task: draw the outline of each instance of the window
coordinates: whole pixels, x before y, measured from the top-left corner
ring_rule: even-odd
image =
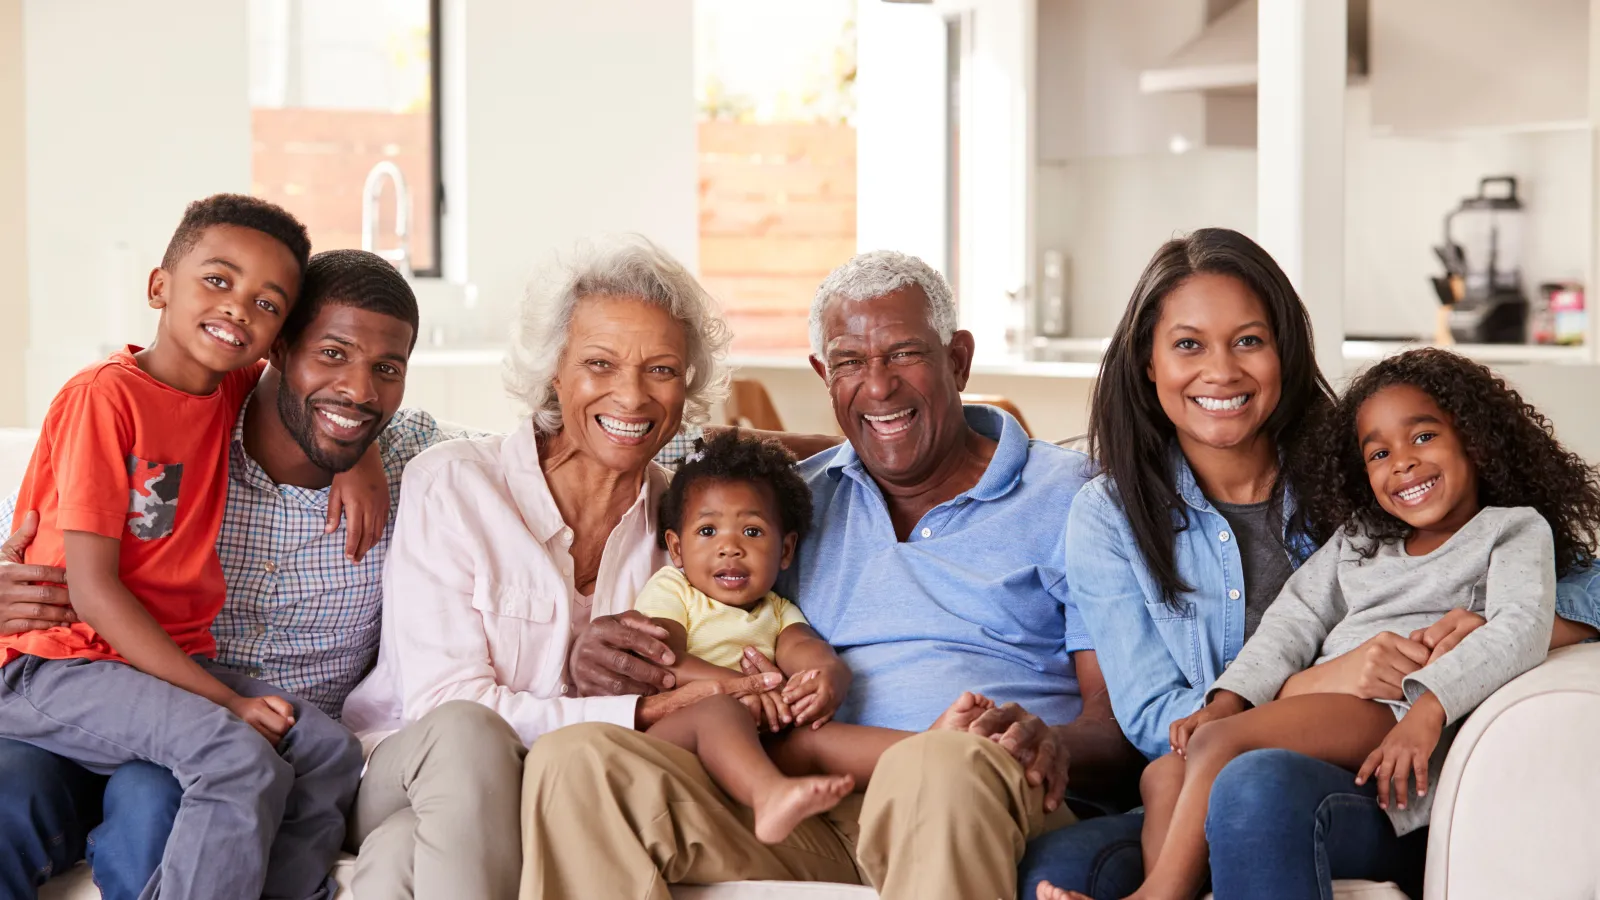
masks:
[[[700,275],[708,290],[720,300],[735,334],[734,353],[757,355],[789,355],[808,352],[807,320],[811,300],[820,281],[856,251],[855,0],[696,0],[696,84],[699,118]]]
[[[250,88],[253,126],[252,193],[293,211],[308,227],[315,249],[362,248],[366,189],[369,183],[378,199],[374,220],[366,223],[366,245],[420,276],[438,275],[443,192],[440,184],[438,84],[439,75],[438,0],[250,0]],[[402,203],[406,216],[396,219]]]

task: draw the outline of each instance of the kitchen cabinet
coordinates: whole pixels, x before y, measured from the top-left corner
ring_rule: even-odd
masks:
[[[1160,64],[1199,35],[1208,23],[1237,4],[1228,0],[1037,0],[1037,134],[1039,161],[1046,163],[1091,158],[1163,153],[1191,148],[1253,146],[1255,135],[1255,100],[1253,91],[1145,93],[1140,88],[1140,72]]]
[[[1373,129],[1400,134],[1429,135],[1501,130],[1513,131],[1585,126],[1588,120],[1589,0],[1370,0],[1370,76]]]

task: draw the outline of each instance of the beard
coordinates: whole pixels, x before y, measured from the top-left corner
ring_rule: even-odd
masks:
[[[378,411],[363,406],[348,404],[336,404],[341,408],[359,411],[372,417],[368,431],[360,438],[347,444],[330,440],[325,446],[313,420],[317,413],[309,398],[304,398],[292,392],[286,380],[280,380],[276,403],[281,420],[293,439],[314,465],[335,475],[350,470],[358,462],[386,423],[378,418]]]

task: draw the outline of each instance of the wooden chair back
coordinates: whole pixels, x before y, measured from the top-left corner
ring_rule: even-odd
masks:
[[[781,420],[764,385],[760,381],[749,379],[734,379],[731,384],[731,392],[725,404],[725,424],[747,428],[778,432],[784,431]]]
[[[1016,419],[1023,428],[1025,433],[1032,437],[1032,432],[1019,408],[1007,398],[1001,395],[991,394],[963,393],[961,397],[964,404],[980,404],[994,406],[1006,412]]]

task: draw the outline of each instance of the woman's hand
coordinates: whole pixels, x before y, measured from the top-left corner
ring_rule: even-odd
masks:
[[[1204,724],[1238,714],[1247,708],[1247,702],[1239,695],[1227,690],[1218,690],[1209,703],[1193,714],[1173,722],[1169,729],[1169,738],[1172,750],[1180,756],[1185,756],[1187,744],[1194,731]]]
[[[1487,623],[1486,617],[1465,609],[1457,608],[1449,611],[1429,628],[1415,630],[1410,636],[1411,640],[1422,644],[1429,649],[1430,654],[1426,662],[1429,664],[1456,647],[1468,634]]]
[[[329,495],[325,534],[337,530],[342,513],[347,520],[346,555],[351,562],[359,562],[382,537],[387,527],[390,508],[390,491],[377,443],[373,442],[351,470],[334,475]]]
[[[647,729],[668,716],[710,696],[725,694],[741,701],[748,697],[771,691],[782,683],[782,675],[767,673],[733,678],[721,681],[708,680],[691,682],[682,687],[645,697],[640,701],[636,714],[636,726],[641,730]]]
[[[1407,808],[1409,778],[1414,772],[1418,797],[1427,794],[1429,761],[1442,732],[1446,717],[1443,707],[1430,691],[1419,698],[1402,720],[1393,727],[1383,741],[1368,757],[1357,774],[1355,782],[1359,786],[1375,775],[1379,806],[1385,810],[1389,809],[1391,784],[1399,809]]]
[[[1332,660],[1312,667],[1291,677],[1280,691],[1279,698],[1315,693],[1343,693],[1369,700],[1401,700],[1404,696],[1401,686],[1405,677],[1417,671],[1429,662],[1432,651],[1419,641],[1384,631],[1356,648]]]
[[[673,688],[677,678],[666,668],[675,664],[676,658],[666,643],[668,633],[642,613],[631,610],[618,614],[597,617],[580,634],[569,652],[568,669],[579,697],[632,694],[647,695]]]

